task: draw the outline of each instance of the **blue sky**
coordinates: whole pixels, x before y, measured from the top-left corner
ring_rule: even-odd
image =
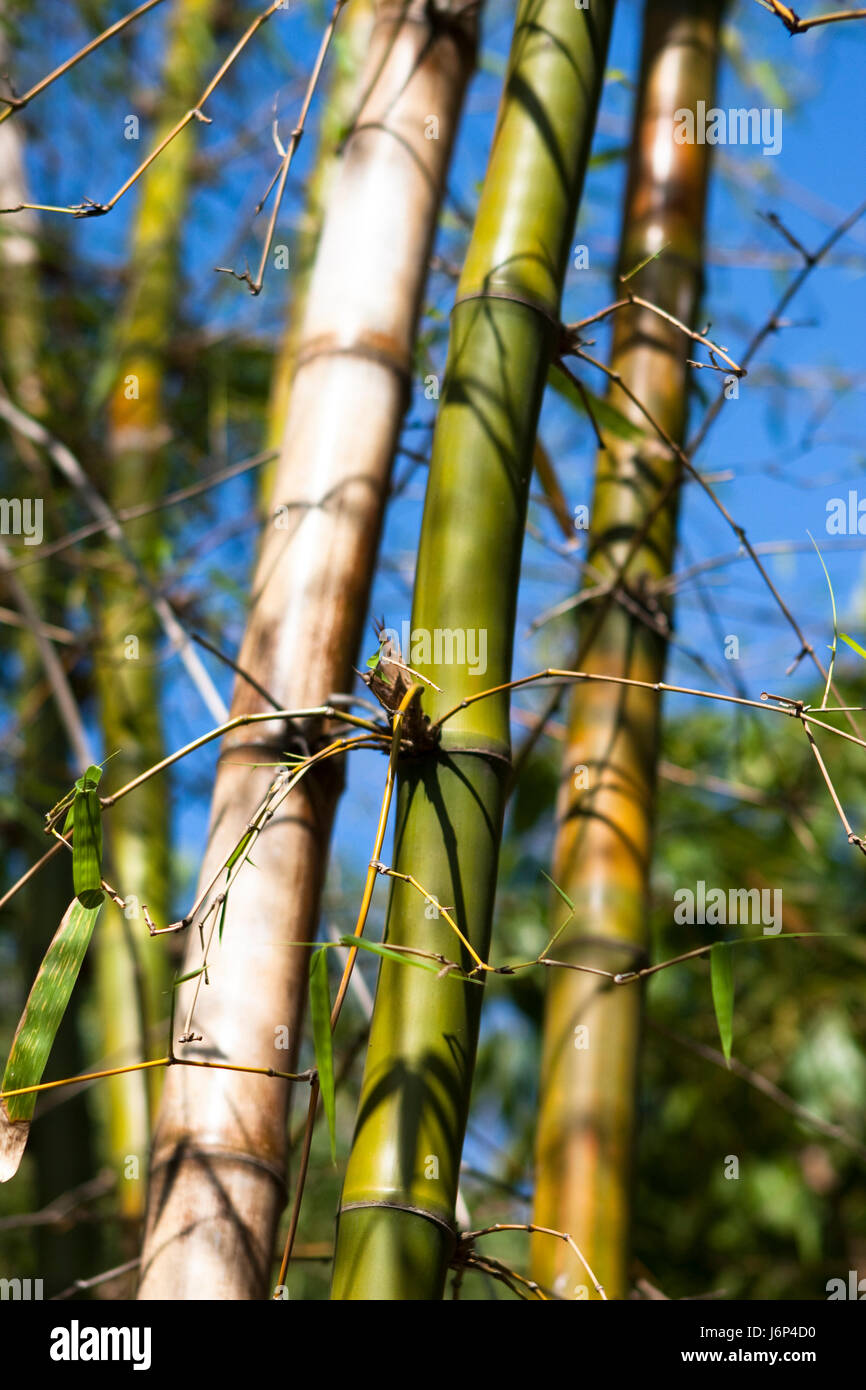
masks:
[[[861,542],[834,548],[825,531],[827,501],[866,484],[862,476],[866,218],[811,279],[790,310],[795,325],[770,338],[735,401],[728,402],[698,459],[703,469],[730,476],[718,493],[753,542],[795,541],[807,548],[767,560],[769,572],[817,645],[831,640],[829,594],[807,531],[823,546],[844,626],[866,639],[866,597]],[[723,64],[719,106],[779,106],[783,113],[783,149],[774,159],[746,146],[717,149],[708,216],[705,313],[716,336],[737,356],[797,267],[797,255],[760,215],[772,211],[811,249],[864,197],[863,118],[866,26],[845,23],[795,38],[753,0],[741,0],[729,12],[738,59]],[[274,274],[257,300],[213,271],[213,265],[255,256],[261,220],[252,227],[251,212],[275,165],[269,127],[276,92],[283,130],[289,130],[319,38],[324,8],[297,3],[273,20],[239,65],[237,76],[212,102],[213,125],[199,128],[202,152],[215,158],[213,181],[190,212],[186,238],[187,310],[212,330],[259,342],[271,341],[283,315],[286,283]],[[30,109],[32,190],[41,202],[107,197],[148,148],[147,125],[138,145],[122,140],[123,117],[138,104],[139,86],[102,89],[96,122],[90,95],[108,67],[97,55]],[[805,671],[784,677],[797,646],[747,561],[704,577],[722,631],[741,640],[738,673],[749,689],[804,693]],[[624,162],[598,160],[589,172],[575,240],[590,247],[590,269],[569,273],[562,317],[576,320],[610,301]],[[450,182],[452,196],[469,208],[483,176],[513,9],[497,0],[485,15],[481,66],[469,95]],[[617,10],[595,150],[597,156],[627,143],[640,38],[641,6],[622,0]],[[390,567],[378,576],[370,608],[396,627],[408,613],[414,553],[423,500],[423,470],[388,515],[383,545]],[[541,430],[571,502],[590,500],[594,445],[588,425],[554,401],[546,403]],[[379,781],[378,760],[364,753],[353,764],[336,831],[341,856],[354,866],[365,860]],[[220,500],[231,514],[250,512],[250,527],[205,556],[186,578],[207,587],[214,572],[242,583],[251,562],[255,535],[249,481],[224,489]],[[528,540],[517,633],[523,634],[535,613],[574,589],[574,568]],[[705,496],[689,485],[682,512],[682,563],[736,550],[734,538]],[[66,224],[71,252],[109,270],[123,265],[131,197],[107,219]],[[177,821],[182,858],[191,870],[203,846],[212,751],[185,767]],[[166,729],[171,746],[202,733],[208,720],[174,660],[169,667]],[[717,667],[724,659],[691,585],[678,606],[678,634]],[[66,14],[52,40],[26,46],[13,59],[18,90],[44,70],[48,49],[63,57],[75,44]],[[290,240],[315,143],[302,143],[277,235]],[[140,79],[146,87],[159,46],[160,22],[155,15],[140,25]],[[519,636],[515,674],[537,668],[555,648],[555,635],[536,648]],[[432,277],[429,301],[446,316],[454,286],[442,276]],[[678,682],[705,685],[707,678],[677,653],[670,668]],[[241,634],[241,607],[227,604],[226,649],[236,650]],[[446,227],[440,244],[452,257],[460,254],[461,235]],[[429,420],[429,404],[416,397],[409,419]],[[531,517],[551,537],[555,532],[536,506]],[[230,682],[223,669],[211,666],[228,698]],[[192,517],[188,536],[202,538],[203,522]],[[241,434],[228,423],[228,455]]]

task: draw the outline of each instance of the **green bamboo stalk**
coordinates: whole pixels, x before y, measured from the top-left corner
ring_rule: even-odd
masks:
[[[362,110],[342,153],[319,239],[291,385],[269,522],[264,529],[240,665],[288,709],[316,707],[349,686],[361,636],[393,459],[410,393],[413,346],[429,256],[463,95],[475,58],[476,10],[460,0],[379,0],[361,82]],[[152,1161],[152,1181],[139,1298],[260,1298],[268,1290],[277,1225],[285,1198],[286,1126],[290,1088],[236,1075],[175,1067],[167,1077]],[[308,986],[308,946],[316,933],[331,824],[341,787],[340,768],[331,760],[305,778],[256,841],[254,869],[243,869],[230,891],[209,987],[199,994],[194,1021],[203,1043],[183,1044],[185,1055],[238,1057],[294,1071]],[[200,882],[206,890],[243,836],[250,812],[268,791],[273,767],[297,738],[297,727],[276,721],[234,731],[225,741],[212,801],[211,826]],[[242,678],[235,687],[231,712],[236,715],[267,709],[260,695]],[[186,970],[200,965],[199,935],[190,932]],[[319,719],[302,726],[312,746],[328,736]],[[178,1018],[183,1020],[191,985],[179,989]],[[430,113],[439,117],[438,139],[426,138]]]
[[[165,364],[175,321],[180,251],[195,150],[194,125],[173,141],[143,177],[131,237],[127,294],[111,344],[112,382],[108,404],[108,501],[115,510],[162,494],[166,480],[165,443],[169,433],[163,396]],[[117,806],[109,828],[110,875],[126,899],[125,911],[109,902],[97,938],[97,985],[102,1055],[128,1061],[149,1055],[147,1033],[166,1012],[167,965],[165,951],[149,943],[140,905],[146,904],[157,920],[166,920],[169,908],[170,859],[164,783],[155,779]],[[160,721],[161,687],[157,663],[162,629],[132,570],[120,564],[106,578],[100,615],[101,637],[95,672],[106,752],[115,754],[111,774],[122,782],[161,759],[164,751]],[[105,1087],[109,1161],[119,1176],[120,1209],[127,1218],[143,1216],[146,1160],[150,1130],[149,1111],[155,1107],[161,1081],[151,1071],[111,1079]],[[219,0],[177,0],[166,33],[157,128],[161,137],[195,101],[213,54],[212,28]],[[146,572],[156,574],[159,566],[163,518],[157,512],[128,527],[127,536]]]
[[[405,659],[443,689],[424,702],[435,717],[471,692],[509,680],[520,556],[537,421],[547,370],[557,340],[559,301],[601,86],[613,5],[597,1],[589,12],[576,9],[572,0],[521,0],[487,174],[454,310],[446,376],[434,440],[414,591],[412,632],[484,634],[487,668],[482,674],[414,646]],[[481,994],[478,985],[432,976],[385,959],[381,968],[356,1128],[342,1195],[334,1270],[334,1299],[433,1299],[441,1297],[454,1242],[454,1206],[477,1039]],[[454,917],[483,959],[488,951],[506,781],[510,762],[509,699],[503,694],[465,708],[443,727],[440,750],[403,762],[399,786],[394,868],[415,877]],[[387,939],[455,958],[455,936],[444,919],[429,918],[419,894],[408,883],[394,882],[388,911]]]
[[[631,1186],[642,1003],[640,989],[612,990],[583,972],[552,970],[547,985],[533,1220],[572,1235],[611,1299],[627,1297]],[[588,683],[574,689],[559,797],[552,877],[575,903],[574,924],[557,944],[557,958],[612,971],[630,968],[647,946],[649,885],[659,724],[659,698],[649,691],[618,691]],[[618,269],[625,276],[649,256],[662,252],[614,293],[629,289],[693,327],[701,289],[703,220],[710,148],[674,143],[674,113],[703,99],[712,106],[719,46],[720,0],[646,0],[639,95],[635,115]],[[636,446],[608,437],[606,450],[598,453],[588,555],[594,585],[617,572],[651,510],[679,475],[677,462],[651,438]],[[676,441],[684,437],[691,342],[683,333],[648,310],[631,307],[615,317],[611,365]],[[598,599],[581,607],[581,669],[654,682],[664,677],[667,641],[623,607],[613,604],[599,621]],[[627,567],[626,586],[640,604],[649,584],[670,572],[676,537],[678,486],[659,511]],[[582,1266],[564,1242],[533,1236],[532,1277],[565,1297],[596,1297]],[[647,422],[615,384],[608,395],[611,403],[643,430]]]

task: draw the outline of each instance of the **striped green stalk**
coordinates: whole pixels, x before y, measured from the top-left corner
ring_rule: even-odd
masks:
[[[107,495],[114,510],[161,496],[167,483],[165,444],[169,431],[163,396],[166,355],[176,321],[180,248],[188,203],[197,129],[195,122],[177,137],[143,176],[131,234],[128,290],[111,346]],[[97,938],[97,981],[101,1051],[111,1062],[126,1063],[148,1055],[147,1033],[166,1013],[167,964],[164,944],[149,941],[141,909],[144,903],[158,922],[168,920],[170,872],[165,780],[153,779],[115,807],[108,826],[109,876],[127,900],[123,911],[109,901]],[[114,785],[121,784],[163,757],[159,664],[163,632],[145,593],[122,557],[115,556],[115,565],[105,576],[100,618],[102,635],[95,670],[106,753],[116,754],[110,766]],[[120,1177],[120,1207],[128,1218],[143,1215],[150,1107],[156,1103],[160,1078],[155,1070],[116,1078],[105,1083],[109,1158]],[[177,0],[167,26],[157,129],[160,138],[195,101],[213,58],[212,24],[219,8],[217,0]],[[164,517],[158,511],[127,527],[126,534],[146,572],[157,575],[162,553]]]
[[[412,384],[413,349],[422,294],[453,140],[475,54],[476,10],[461,0],[379,0],[361,82],[363,108],[342,152],[317,247],[294,368],[268,523],[264,528],[240,664],[287,709],[312,708],[350,688],[367,606],[392,464]],[[285,1197],[289,1088],[267,1078],[173,1067],[166,1081],[152,1161],[148,1225],[142,1259],[141,1299],[257,1299],[268,1292],[276,1232]],[[308,942],[316,936],[331,825],[341,786],[341,767],[331,760],[305,778],[256,842],[253,867],[240,873],[226,901],[222,937],[210,955],[210,984],[196,1003],[195,1026],[204,1041],[183,1045],[189,1057],[221,1055],[250,1064],[295,1069],[310,974]],[[212,798],[211,827],[199,882],[209,885],[243,837],[249,815],[271,784],[274,762],[297,744],[298,730],[278,720],[241,729],[226,738]],[[268,708],[256,690],[239,678],[232,699],[234,716]],[[301,730],[311,746],[330,737],[319,721],[309,720]],[[200,966],[199,933],[190,929],[185,970]],[[177,1019],[182,1020],[193,983],[179,989]],[[439,139],[426,138],[431,112],[439,116]]]
[[[521,0],[488,169],[454,310],[446,374],[433,445],[411,619],[416,640],[404,658],[443,689],[441,695],[425,691],[424,707],[436,718],[465,696],[509,680],[520,558],[537,420],[549,362],[557,342],[559,304],[572,231],[595,121],[613,6],[596,0],[591,10],[577,10],[572,0]],[[341,1200],[332,1295],[339,1299],[435,1299],[441,1297],[454,1242],[454,1206],[476,1047],[482,990],[480,986],[382,961],[355,1134]],[[508,697],[501,695],[469,706],[444,725],[440,750],[402,762],[398,799],[394,867],[411,875],[450,912],[483,959],[488,951],[510,749]],[[471,962],[450,928],[409,884],[394,881],[388,913],[387,939]],[[472,672],[466,660],[449,663],[445,651],[421,649],[437,630],[459,642],[486,642],[486,669]]]
[[[533,1220],[572,1235],[610,1298],[628,1296],[630,1203],[642,998],[639,988],[610,989],[589,974],[562,969],[550,972],[547,985]],[[649,884],[660,702],[653,692],[617,690],[589,683],[574,688],[560,790],[552,877],[576,904],[573,925],[557,944],[557,958],[612,971],[631,968],[647,948]],[[694,327],[701,286],[703,220],[710,148],[674,142],[674,112],[703,100],[713,106],[721,11],[719,0],[647,0],[642,59],[618,271],[626,276],[646,258],[662,252],[614,293],[627,288]],[[608,436],[606,450],[598,454],[588,547],[589,584],[602,583],[619,569],[653,507],[669,492],[627,567],[626,588],[653,623],[647,601],[649,586],[670,572],[676,537],[678,464],[648,429],[646,443],[630,444]],[[693,345],[683,333],[657,315],[635,306],[615,316],[611,364],[672,438],[682,441],[686,423],[688,367]],[[597,600],[580,607],[581,668],[651,682],[663,679],[667,646],[663,635],[614,602],[600,618]],[[565,1297],[596,1297],[586,1272],[565,1242],[533,1236],[532,1273],[538,1282]],[[609,401],[642,430],[647,421],[615,384]]]

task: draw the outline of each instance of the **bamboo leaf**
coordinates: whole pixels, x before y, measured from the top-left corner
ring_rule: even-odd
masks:
[[[733,1029],[734,992],[733,961],[731,949],[728,943],[714,943],[710,953],[712,998],[724,1056],[727,1064],[730,1065]]]
[[[839,637],[850,647],[862,657],[866,660],[866,650],[857,642],[844,632],[839,632]]]
[[[336,1163],[336,1135],[335,1090],[332,1036],[330,1018],[330,1002],[327,975],[327,951],[321,948],[312,955],[310,967],[310,995],[311,1017],[316,1064],[319,1076],[319,1081],[329,1133],[332,1161]]]
[[[228,858],[224,867],[227,872],[231,870],[234,865],[239,859],[244,852],[252,836],[252,830],[248,829]]]
[[[553,879],[543,869],[539,870],[542,874],[553,887],[557,893],[573,912],[575,909],[575,903]]]
[[[753,945],[776,941],[807,938],[821,938],[826,940],[831,938],[852,936],[856,933],[834,932],[782,932],[752,937],[732,938],[724,943],[716,943],[731,946],[742,944]]]
[[[833,642],[831,650],[831,659],[828,669],[824,694],[821,707],[825,709],[832,685],[838,638],[838,619],[834,591],[828,570],[820,550],[810,532],[806,531],[815,549],[824,572],[830,595],[833,619]]]
[[[218,939],[220,943],[222,942],[224,925],[227,906],[228,897],[227,893],[223,900],[220,911],[218,929]]]
[[[98,907],[104,896],[101,888],[102,876],[101,862],[103,845],[101,807],[95,783],[88,777],[77,782],[73,810],[73,884],[78,900],[85,909]]]
[[[406,953],[396,951],[380,944],[351,936],[340,937],[339,944],[346,947],[362,949],[405,965],[412,965],[438,974],[441,968],[438,964],[430,961],[413,957]]]
[[[208,967],[204,965],[196,969],[174,979],[173,984],[175,988],[182,983],[189,981],[205,973]]]
[[[615,437],[628,442],[639,442],[644,439],[644,432],[630,421],[614,406],[585,387],[585,392],[593,414],[603,434],[607,432]],[[553,364],[549,371],[547,380],[550,387],[577,410],[584,417],[588,418],[587,406],[576,386],[557,365]]]
[[[621,276],[620,280],[624,283],[632,278],[653,261],[657,259],[664,251],[670,243],[666,242],[660,247],[643,258],[626,273]]]
[[[2,1083],[3,1092],[37,1085],[41,1079],[85,955],[100,908],[98,904],[87,908],[76,899],[68,907],[47,951],[30,992],[13,1040]],[[16,1173],[25,1148],[36,1099],[36,1092],[0,1100],[0,1181],[8,1181]]]

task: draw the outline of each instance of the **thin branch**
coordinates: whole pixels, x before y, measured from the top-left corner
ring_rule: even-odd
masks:
[[[858,1156],[861,1161],[866,1161],[866,1147],[839,1125],[829,1122],[802,1106],[761,1073],[755,1071],[733,1057],[727,1061],[722,1053],[707,1045],[668,1029],[650,1019],[648,1024],[654,1031],[667,1038],[678,1047],[684,1047],[720,1067],[734,1073],[754,1088],[799,1120],[825,1136],[842,1144]]]
[[[215,266],[217,272],[226,274],[248,284],[251,294],[255,296],[261,292],[267,260],[270,252],[293,156],[303,137],[306,119],[319,79],[328,49],[341,11],[349,0],[336,0],[329,22],[324,33],[307,89],[297,126],[293,130],[288,144],[283,153],[280,165],[256,211],[260,212],[275,185],[277,190],[266,233],[256,278],[252,279],[248,269],[241,273],[229,267]]]
[[[761,6],[780,19],[791,36],[803,33],[817,26],[866,18],[866,9],[836,11],[801,20],[794,10],[777,0],[756,0]]]
[[[100,1274],[87,1279],[78,1279],[72,1285],[53,1297],[52,1301],[60,1301],[72,1298],[82,1291],[88,1290],[138,1268],[140,1264],[140,1257],[136,1257],[124,1263]]]
[[[171,507],[207,492],[221,484],[271,461],[279,455],[277,450],[269,450],[228,466],[202,481],[177,490],[153,502],[145,502],[116,511],[111,518],[94,522],[80,528],[53,542],[41,544],[37,555],[25,555],[15,561],[10,568],[17,570],[42,561],[75,545],[79,542],[111,529],[114,523],[122,525],[139,518]]]
[[[581,345],[580,330],[625,308],[635,306],[640,307],[655,314],[679,330],[692,340],[706,347],[712,359],[717,356],[722,358],[732,374],[740,378],[747,375],[746,369],[738,365],[725,349],[703,334],[691,329],[679,319],[656,304],[637,295],[628,293],[625,297],[607,306],[590,317],[565,326],[566,338],[563,350],[571,352],[573,348]],[[716,370],[721,370],[717,364],[713,364]]]
[[[583,348],[575,347],[572,353],[601,371],[618,386],[644,417],[682,467],[701,487],[728,524],[752,560],[779,609],[798,638],[800,645],[799,657],[808,654],[825,680],[828,673],[804,633],[798,621],[782,597],[742,526],[737,523],[701,472],[696,468],[688,454],[670,435],[644,404],[619,373],[585,352]],[[848,720],[856,730],[857,726],[853,720]]]
[[[23,95],[19,97],[0,94],[0,102],[5,103],[7,109],[0,113],[0,124],[11,116],[14,112],[22,109],[44,90],[107,41],[142,15],[155,7],[162,0],[146,0],[140,6],[110,26],[76,53],[35,84]]]
[[[529,1233],[545,1234],[564,1241],[576,1256],[586,1271],[594,1287],[602,1300],[607,1301],[607,1297],[603,1286],[599,1283],[586,1259],[572,1237],[567,1233],[531,1223],[497,1223],[492,1226],[460,1234],[461,1245],[467,1245],[485,1235],[507,1231],[523,1231]]]
[[[218,1069],[259,1075],[293,1081],[309,1081],[312,1073],[308,1071],[301,1073],[289,1073],[274,1069],[169,1055],[159,1058],[74,1076],[0,1092],[0,1100],[28,1094],[39,1093],[67,1086],[111,1077],[143,1070],[176,1065],[212,1069]]]
[[[4,577],[25,622],[32,633],[50,686],[59,715],[71,747],[81,766],[86,767],[95,761],[93,749],[64,668],[51,642],[43,630],[40,616],[28,591],[11,571],[9,550],[0,540],[0,575]]]
[[[40,619],[37,623],[37,630],[51,642],[69,646],[78,646],[81,640],[80,634],[44,621]],[[25,631],[34,631],[33,624],[17,611],[0,606],[0,623]],[[5,573],[11,575],[19,567],[11,560],[11,552],[7,551],[3,568]]]
[[[133,791],[140,785],[197,749],[239,727],[257,722],[284,719],[289,720],[320,716],[337,720],[372,731],[382,743],[389,733],[384,725],[379,725],[344,712],[329,704],[304,710],[266,712],[240,715],[199,737],[138,775],[114,793],[99,799],[103,810],[108,808]],[[0,911],[60,849],[61,843],[56,843],[17,880],[0,899]]]
[[[23,202],[11,208],[0,209],[0,214],[31,210],[67,214],[77,218],[103,216],[110,212],[119,201],[182,131],[195,119],[208,125],[211,119],[204,115],[202,109],[249,41],[274,12],[282,7],[282,0],[273,0],[266,10],[259,14],[246,30],[205,88],[196,105],[189,110],[163,138],[132,174],[105,204],[86,198],[76,205],[59,206]]]
[[[809,744],[836,810],[846,832],[848,842],[857,846],[866,855],[866,846],[863,839],[854,832],[848,819],[834,786],[819,749],[806,720],[801,719]]]
[[[60,472],[81,496],[91,512],[104,524],[106,530],[132,566],[171,645],[179,654],[184,666],[212,717],[224,720],[229,712],[169,603],[155,588],[139,563],[111,509],[70,450],[37,421],[18,408],[4,393],[0,392],[0,416],[19,432],[43,449]]]

